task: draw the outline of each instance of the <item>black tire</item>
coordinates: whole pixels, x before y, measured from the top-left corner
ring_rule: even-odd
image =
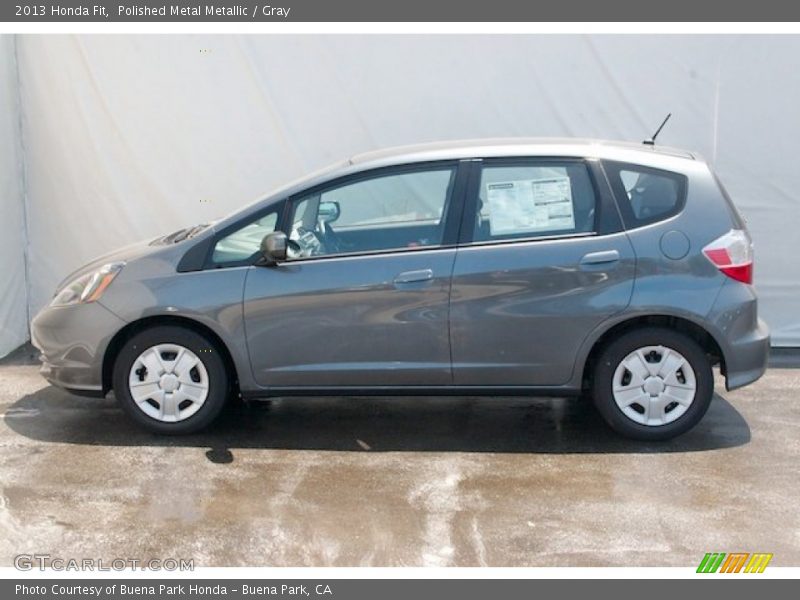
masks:
[[[604,348],[601,352],[595,367],[592,390],[594,404],[604,419],[613,430],[628,438],[647,441],[658,441],[671,439],[688,431],[700,421],[708,409],[713,395],[714,382],[711,364],[705,353],[698,343],[688,336],[678,332],[660,327],[648,327],[632,330],[623,334]],[[686,360],[694,372],[696,387],[694,399],[685,412],[672,422],[662,425],[648,425],[636,422],[625,414],[615,401],[612,388],[614,374],[618,366],[633,351],[648,346],[664,346],[680,353]]]
[[[137,333],[129,339],[121,349],[115,361],[113,373],[113,386],[116,398],[127,414],[140,425],[152,432],[160,434],[173,435],[194,433],[207,427],[215,420],[224,406],[230,390],[230,382],[226,368],[218,348],[209,340],[197,332],[178,326],[157,326]],[[191,351],[200,359],[208,376],[208,391],[205,400],[196,412],[183,420],[172,422],[164,422],[145,414],[132,397],[128,381],[130,371],[138,357],[147,349],[160,344],[177,344]]]

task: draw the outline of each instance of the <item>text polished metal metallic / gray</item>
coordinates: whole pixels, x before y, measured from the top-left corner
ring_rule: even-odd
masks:
[[[209,425],[232,394],[254,397],[305,394],[541,394],[591,397],[608,424],[623,435],[644,439],[666,439],[687,431],[703,417],[713,395],[712,367],[719,366],[729,390],[754,382],[764,373],[769,345],[768,329],[758,317],[753,278],[753,249],[744,223],[708,164],[693,153],[656,146],[588,140],[514,140],[441,143],[361,154],[293,183],[217,222],[194,226],[99,258],[67,277],[32,323],[32,341],[41,352],[44,376],[52,383],[77,393],[102,395],[113,389],[126,412],[141,425],[161,433],[186,433]]]

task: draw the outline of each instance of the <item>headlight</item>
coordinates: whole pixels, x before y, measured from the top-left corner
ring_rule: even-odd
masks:
[[[64,306],[76,304],[93,302],[98,300],[124,266],[125,262],[116,262],[104,265],[96,271],[82,276],[71,282],[59,291],[51,302],[51,306]]]

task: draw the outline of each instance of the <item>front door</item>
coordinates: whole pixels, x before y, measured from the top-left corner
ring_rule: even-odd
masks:
[[[456,227],[448,227],[448,220],[460,218],[456,195],[459,166],[453,163],[435,163],[412,167],[381,169],[348,177],[290,198],[281,223],[291,241],[290,260],[274,266],[252,266],[248,271],[244,292],[243,315],[254,378],[261,386],[314,388],[446,385],[452,382],[448,325],[449,287],[455,256]]]

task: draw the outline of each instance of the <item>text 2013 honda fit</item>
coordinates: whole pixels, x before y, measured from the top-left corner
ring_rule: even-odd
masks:
[[[671,438],[692,428],[707,411],[713,392],[712,366],[718,363],[729,390],[749,384],[764,374],[769,344],[768,328],[757,318],[757,301],[752,285],[753,253],[746,227],[709,166],[691,153],[635,144],[573,140],[494,140],[413,147],[361,155],[290,185],[214,224],[194,227],[104,256],[72,274],[32,323],[32,341],[41,351],[45,378],[76,393],[104,394],[112,390],[127,413],[145,427],[159,433],[187,433],[212,423],[231,394],[253,397],[327,394],[473,394],[590,395],[606,422],[622,435],[650,440]]]

